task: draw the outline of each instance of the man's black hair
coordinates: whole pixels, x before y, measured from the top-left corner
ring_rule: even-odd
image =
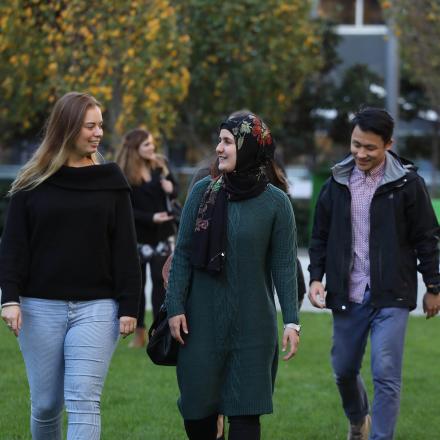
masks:
[[[391,140],[394,127],[394,121],[391,115],[385,109],[370,107],[362,108],[356,113],[351,121],[351,134],[357,125],[363,132],[372,132],[380,136],[386,145]]]

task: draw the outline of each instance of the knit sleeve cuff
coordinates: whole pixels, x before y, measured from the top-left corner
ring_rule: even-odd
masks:
[[[133,299],[135,298],[133,295],[129,297],[120,298],[118,301],[119,306],[118,309],[118,318],[122,317],[123,316],[127,316],[137,318],[138,316],[138,312],[139,306],[138,302]]]
[[[291,311],[290,313],[286,313],[282,312],[283,318],[283,324],[285,325],[290,323],[299,324],[299,319],[297,311]]]
[[[1,295],[1,301],[2,305],[6,303],[20,303],[19,296],[20,296],[20,292],[18,286],[12,285],[13,284],[7,285],[3,284],[0,289]]]
[[[179,315],[184,314],[185,314],[185,309],[183,305],[180,301],[173,300],[167,296],[166,303],[167,314],[168,318]]]

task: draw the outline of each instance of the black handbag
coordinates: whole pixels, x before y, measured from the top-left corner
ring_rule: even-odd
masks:
[[[179,347],[179,343],[172,337],[168,323],[167,311],[165,306],[163,303],[156,318],[148,331],[149,339],[148,343],[146,347],[146,351],[152,362],[158,365],[169,366],[177,366],[177,360]]]

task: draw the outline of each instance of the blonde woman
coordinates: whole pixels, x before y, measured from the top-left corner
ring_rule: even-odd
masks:
[[[162,268],[167,258],[171,252],[170,239],[175,233],[175,225],[169,202],[177,197],[176,182],[168,167],[167,160],[156,152],[155,141],[151,133],[143,129],[134,129],[125,134],[122,145],[117,156],[117,162],[125,174],[132,188],[132,200],[135,220],[135,224],[141,259],[142,287],[146,282],[146,264],[149,264],[152,282],[152,300],[153,316],[156,317],[165,296],[162,277]],[[131,343],[131,347],[144,347],[146,340],[144,317],[145,311],[145,294],[141,295],[138,323],[135,338]]]
[[[11,200],[0,248],[0,285],[2,292],[2,318],[18,339],[25,362],[31,395],[31,431],[33,440],[59,440],[62,435],[62,413],[64,404],[68,414],[67,439],[100,439],[100,397],[107,370],[120,333],[124,337],[135,331],[140,289],[140,277],[133,219],[127,182],[117,165],[113,163],[98,165],[97,149],[103,135],[101,110],[98,102],[90,95],[73,92],[65,95],[56,103],[48,121],[44,139],[29,162],[23,166],[10,191]]]

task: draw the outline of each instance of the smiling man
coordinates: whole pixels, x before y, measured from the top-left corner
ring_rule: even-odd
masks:
[[[440,230],[424,183],[412,164],[391,152],[394,123],[392,117],[383,109],[365,108],[355,115],[351,123],[351,155],[332,168],[332,175],[322,188],[316,207],[310,250],[310,283],[309,299],[315,307],[333,309],[333,345],[331,353],[332,364],[345,413],[349,421],[348,439],[382,440],[393,438],[400,402],[401,375],[404,341],[409,311],[417,306],[417,270],[421,272],[427,289],[424,299],[424,309],[428,318],[435,316],[440,310],[440,286],[438,244]],[[361,365],[369,333],[371,344],[371,367],[374,385],[374,400],[370,411],[367,394],[360,373]],[[326,287],[321,283],[325,273]]]

